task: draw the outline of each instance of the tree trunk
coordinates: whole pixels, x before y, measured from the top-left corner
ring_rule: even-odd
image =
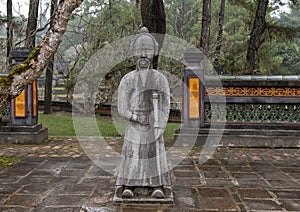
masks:
[[[211,0],[203,0],[202,17],[202,25],[200,41],[200,47],[202,50],[204,55],[209,56],[209,52],[210,36],[211,15]]]
[[[52,91],[53,73],[53,69],[54,55],[53,55],[50,62],[49,63],[46,70],[45,86],[44,99],[44,114],[49,114],[53,111],[51,110],[52,102]],[[54,14],[57,7],[57,0],[51,0],[50,23],[50,29],[53,25],[54,19]]]
[[[13,47],[13,23],[12,6],[12,0],[7,0],[7,52],[8,64],[9,66],[12,62],[9,56],[10,52]]]
[[[254,70],[258,68],[258,51],[260,47],[263,42],[263,34],[265,31],[266,27],[266,23],[265,18],[269,1],[270,0],[258,0],[258,4],[256,12],[256,14],[253,26],[250,37],[250,40],[247,53],[247,57],[246,57],[248,65],[247,74],[253,74]]]
[[[226,0],[221,0],[220,11],[219,11],[218,28],[217,45],[216,44],[215,56],[214,65],[217,72],[218,73],[220,74],[221,73],[219,61],[221,49],[222,47],[223,34],[224,20],[225,8],[225,4]]]
[[[44,114],[49,114],[53,111],[51,109],[52,103],[52,91],[53,73],[53,61],[54,57],[52,57],[51,60],[47,66],[46,71],[45,83],[44,100]]]
[[[38,16],[38,12],[39,0],[30,0],[29,11],[27,24],[26,35],[25,46],[30,49],[31,49],[35,47],[35,41],[37,25]]]
[[[163,0],[142,0],[141,3],[141,10],[142,22],[143,26],[147,27],[148,28],[150,33],[165,34],[166,32],[166,15],[165,13]],[[165,36],[155,36],[156,39],[159,45],[159,51],[163,43],[164,37]],[[158,56],[155,56],[153,60],[153,68],[156,69],[157,67],[158,60]]]
[[[49,29],[39,46],[35,48],[28,58],[21,64],[14,67],[7,77],[0,77],[0,115],[11,98],[13,98],[21,93],[25,86],[32,82],[39,77],[57,50],[62,41],[69,20],[73,11],[78,7],[79,7],[83,0],[60,0],[57,11],[55,15],[53,26]]]

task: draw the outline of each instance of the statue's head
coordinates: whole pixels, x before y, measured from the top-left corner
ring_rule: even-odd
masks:
[[[152,64],[153,57],[157,55],[158,53],[158,44],[153,36],[151,35],[146,27],[141,28],[141,33],[136,36],[133,41],[131,45],[132,52],[137,63],[138,67],[144,68],[148,67],[149,68]]]

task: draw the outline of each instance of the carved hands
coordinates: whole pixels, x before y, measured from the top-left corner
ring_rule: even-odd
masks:
[[[140,115],[132,114],[130,119],[131,121],[136,122],[142,125],[150,125],[150,123],[149,116]]]
[[[145,125],[150,125],[150,123],[149,116],[140,115],[132,114],[130,120],[131,121],[136,122],[142,125],[147,126]],[[163,135],[164,131],[164,129],[160,127],[157,126],[157,124],[154,124],[154,128],[155,140],[157,140]]]

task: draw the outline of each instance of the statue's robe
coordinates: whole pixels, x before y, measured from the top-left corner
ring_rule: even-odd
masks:
[[[118,111],[120,116],[124,117],[127,121],[123,147],[122,152],[122,158],[119,169],[116,185],[135,186],[149,186],[154,187],[171,185],[169,174],[163,137],[162,135],[157,141],[155,139],[153,123],[154,125],[154,116],[153,111],[154,107],[153,102],[152,93],[156,91],[159,95],[158,105],[159,113],[159,117],[158,124],[160,128],[164,129],[168,120],[170,105],[170,97],[168,81],[165,76],[156,70],[151,69],[147,71],[147,77],[143,84],[139,71],[136,70],[131,72],[124,76],[120,83],[118,90]],[[143,125],[130,120],[132,115],[132,114],[148,116],[151,123],[148,125]]]

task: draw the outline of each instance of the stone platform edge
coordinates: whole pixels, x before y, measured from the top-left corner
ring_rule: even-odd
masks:
[[[36,144],[45,140],[48,138],[48,129],[46,128],[42,128],[42,124],[36,124],[38,125],[31,126],[25,127],[27,126],[19,126],[21,127],[16,126],[10,127],[6,126],[4,127],[0,127],[1,128],[0,133],[0,144]]]
[[[205,146],[208,137],[214,141],[219,141],[217,146],[224,147],[254,147],[275,148],[300,148],[300,129],[297,130],[295,129],[290,130],[286,129],[255,129],[233,129],[227,128],[223,129],[217,128],[189,128],[181,127],[175,131],[174,136],[175,142],[181,144],[190,143],[194,143],[194,146]]]

